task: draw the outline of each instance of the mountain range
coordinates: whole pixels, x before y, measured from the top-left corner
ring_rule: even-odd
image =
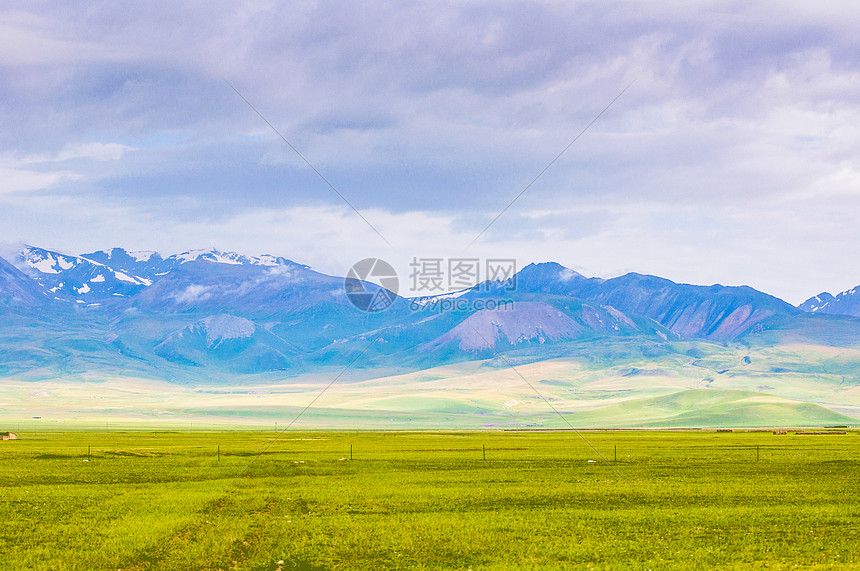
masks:
[[[822,293],[809,299],[800,305],[799,308],[804,311],[813,313],[847,315],[860,317],[860,285],[850,290],[841,292],[835,296],[827,292]]]
[[[344,292],[344,278],[322,274],[285,258],[266,255],[253,257],[211,249],[190,251],[164,258],[156,252],[128,252],[120,248],[74,255],[28,246],[10,260],[0,260],[0,374],[42,378],[99,372],[146,377],[188,384],[235,380],[236,375],[273,375],[282,378],[355,362],[355,367],[408,371],[520,352],[559,355],[577,341],[606,338],[633,339],[654,351],[672,350],[672,342],[687,340],[745,343],[788,335],[836,345],[860,342],[860,297],[855,289],[835,296],[821,294],[796,307],[753,288],[679,284],[663,278],[633,273],[611,279],[589,278],[553,262],[528,265],[506,281],[486,282],[456,294],[457,304],[450,304],[451,295],[417,301],[397,296],[386,311],[366,313],[353,306]],[[379,286],[363,283],[370,292]]]

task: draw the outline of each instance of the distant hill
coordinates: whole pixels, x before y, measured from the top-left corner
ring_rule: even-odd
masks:
[[[651,352],[666,352],[666,344],[681,340],[740,341],[779,343],[781,339],[813,338],[836,344],[860,341],[860,319],[821,315],[816,319],[777,298],[748,287],[702,286],[676,283],[663,278],[633,273],[611,279],[588,278],[556,263],[529,264],[509,280],[483,283],[467,290],[417,303],[398,296],[386,311],[366,313],[353,306],[345,294],[343,277],[325,275],[285,258],[265,255],[254,257],[211,249],[190,251],[164,258],[156,252],[129,252],[119,248],[76,255],[27,246],[10,262],[0,259],[0,315],[7,315],[0,327],[0,374],[15,372],[50,377],[71,371],[135,375],[186,383],[236,380],[236,375],[271,374],[287,376],[356,362],[355,367],[413,370],[478,359],[495,358],[497,354],[528,350],[538,359],[568,350],[570,343],[603,338],[637,340]],[[818,314],[834,306],[850,307],[847,301],[822,306]],[[455,298],[462,304],[443,309],[444,302]],[[375,284],[364,283],[369,292],[380,289]]]
[[[581,299],[631,315],[638,315],[652,319],[682,339],[702,338],[731,339],[750,331],[773,316],[798,314],[800,310],[779,299],[749,287],[699,286],[677,283],[658,277],[633,273],[607,280],[584,277],[555,263],[529,264],[516,275],[515,294],[536,293],[560,295]]]
[[[24,274],[5,260],[0,257],[0,307],[11,308],[32,308],[43,304],[48,300],[43,291]]]
[[[860,317],[860,284],[857,287],[840,293],[835,296],[829,293],[825,292],[813,297],[803,303],[798,307],[803,311],[813,313],[851,315],[851,316]]]

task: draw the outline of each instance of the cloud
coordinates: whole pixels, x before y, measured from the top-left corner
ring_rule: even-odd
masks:
[[[0,191],[0,240],[81,245],[80,251],[119,245],[173,252],[222,240],[220,247],[256,253],[271,251],[333,272],[386,247],[343,202],[222,80],[226,77],[344,197],[396,244],[400,264],[415,255],[456,255],[635,77],[635,83],[499,220],[473,248],[481,255],[512,253],[525,262],[553,258],[583,273],[604,276],[632,269],[695,282],[751,283],[793,299],[824,289],[844,289],[860,283],[860,271],[845,247],[859,236],[844,212],[856,204],[860,149],[860,55],[855,48],[860,9],[843,3],[511,2],[418,2],[407,4],[321,2],[298,5],[278,2],[98,4],[83,12],[54,1],[3,12],[0,34]]]
[[[17,156],[9,153],[0,156],[0,194],[9,193],[19,193],[56,188],[64,182],[78,182],[93,176],[99,170],[93,168],[92,161],[101,162],[118,160],[127,152],[133,150],[130,146],[115,143],[80,142],[68,145],[56,153]]]
[[[56,212],[30,199],[25,208],[1,209],[16,215],[0,216],[0,224],[24,236],[27,242],[72,252],[86,252],[113,246],[156,249],[166,256],[204,243],[249,254],[270,253],[311,265],[317,271],[342,277],[356,260],[374,256],[391,262],[401,277],[402,290],[407,294],[410,263],[417,257],[515,258],[518,269],[533,261],[556,261],[587,276],[612,277],[631,271],[660,275],[678,281],[701,284],[749,285],[797,303],[826,289],[842,291],[857,285],[860,265],[853,251],[860,235],[853,212],[860,211],[860,197],[821,202],[814,198],[799,197],[767,210],[744,210],[729,204],[712,209],[686,204],[631,203],[623,207],[587,204],[546,220],[537,212],[516,222],[517,233],[502,234],[465,248],[478,231],[450,214],[419,211],[400,213],[375,209],[363,212],[395,247],[390,249],[346,207],[319,206],[242,211],[218,220],[134,217],[134,210],[124,211],[122,207],[65,201]],[[602,216],[604,221],[593,233],[579,235],[566,233],[565,217]],[[185,301],[217,291],[190,290]],[[275,282],[290,276],[265,276]],[[601,208],[612,214],[603,217]]]
[[[70,145],[62,150],[51,160],[59,162],[74,159],[91,159],[99,161],[105,161],[118,160],[127,152],[133,150],[131,147],[117,143],[108,143],[87,142]]]
[[[50,188],[62,180],[73,180],[78,178],[75,174],[67,171],[44,172],[40,172],[24,169],[11,168],[0,166],[0,195],[8,193],[21,192]]]
[[[174,299],[181,304],[192,304],[207,300],[212,297],[212,286],[196,285],[189,285],[183,290],[173,295]]]
[[[566,282],[578,276],[579,274],[573,270],[569,268],[565,268],[559,273],[559,277],[561,280]]]

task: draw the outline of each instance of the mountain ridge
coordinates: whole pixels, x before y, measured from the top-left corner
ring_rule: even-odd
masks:
[[[848,315],[853,316],[860,317],[860,284],[852,289],[844,291],[834,296],[828,292],[824,292],[810,298],[798,306],[803,311],[812,313]]]
[[[597,338],[630,338],[655,347],[681,340],[735,341],[785,331],[800,337],[813,330],[816,338],[839,344],[860,338],[860,320],[833,319],[805,312],[775,297],[746,286],[680,284],[655,276],[631,273],[611,279],[589,278],[554,261],[527,265],[508,280],[481,283],[454,296],[438,296],[418,302],[397,295],[388,310],[366,314],[352,305],[344,289],[344,278],[323,274],[283,257],[245,255],[213,249],[192,250],[164,258],[157,252],[128,252],[120,247],[75,256],[27,245],[10,264],[0,258],[0,311],[21,316],[0,326],[0,357],[6,358],[5,369],[60,374],[67,369],[124,371],[132,369],[158,378],[183,379],[205,378],[207,374],[289,374],[349,361],[359,355],[373,366],[415,369],[496,356],[506,352],[528,350],[548,352],[548,347]],[[226,331],[231,329],[249,334],[210,343],[214,329]],[[369,292],[380,286],[367,283]],[[445,308],[455,298],[459,305]]]

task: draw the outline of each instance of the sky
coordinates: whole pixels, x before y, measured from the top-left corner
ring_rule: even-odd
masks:
[[[25,243],[75,254],[114,247],[171,254],[202,247],[283,256],[330,274],[343,276],[356,260],[377,256],[392,263],[405,282],[414,259],[468,257],[558,262],[587,276],[611,277],[634,271],[694,284],[749,285],[795,304],[822,291],[837,293],[860,283],[860,51],[856,47],[860,5],[854,2],[504,2],[162,2],[14,2],[0,1],[0,242],[8,246]]]

